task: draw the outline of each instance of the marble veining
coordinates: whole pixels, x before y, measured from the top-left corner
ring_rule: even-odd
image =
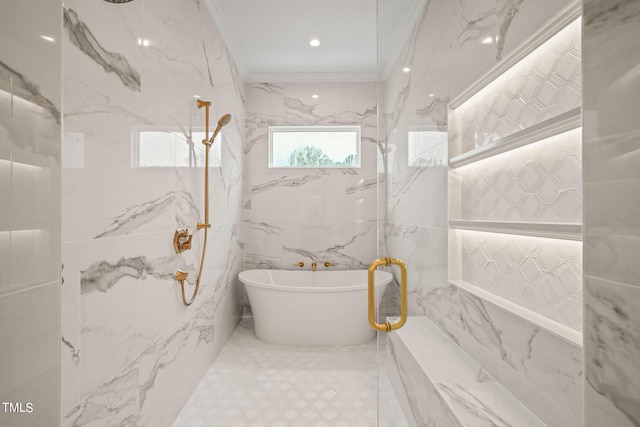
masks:
[[[14,94],[22,98],[39,106],[45,110],[49,116],[55,120],[58,125],[61,121],[61,114],[58,107],[50,100],[42,94],[38,84],[30,80],[23,74],[14,69],[2,61],[0,61],[0,81],[5,82],[11,81],[11,86],[10,91]]]
[[[139,72],[132,67],[124,56],[119,53],[107,51],[98,41],[92,33],[87,24],[81,21],[76,11],[69,8],[64,8],[64,26],[68,33],[70,41],[100,66],[102,66],[105,72],[112,72],[116,74],[124,85],[134,91],[141,91],[141,77]]]
[[[583,376],[582,357],[582,349],[527,322],[514,316],[498,307],[452,285],[446,288],[439,288],[423,293],[423,308],[427,316],[449,337],[466,351],[474,355],[492,375],[499,377],[501,382],[514,383],[539,388],[559,403],[576,417],[580,417],[582,410],[582,380]],[[551,413],[560,414],[563,409],[553,407]],[[519,391],[509,388],[515,395]]]
[[[138,413],[138,398],[137,394],[139,366],[136,360],[130,364],[119,373],[110,379],[64,416],[61,425],[67,427],[79,427],[95,425],[102,425],[121,426],[136,425],[139,418]]]
[[[150,221],[155,217],[162,215],[165,211],[173,206],[175,193],[169,192],[157,198],[138,205],[135,205],[127,208],[126,212],[113,219],[112,222],[105,231],[95,236],[97,238],[109,237],[119,235],[125,235]]]
[[[359,269],[366,268],[368,264],[367,260],[362,260],[344,253],[343,252],[359,240],[364,238],[370,234],[370,230],[367,229],[350,237],[348,241],[337,243],[323,250],[317,250],[311,251],[300,248],[295,248],[284,246],[282,251],[297,254],[305,258],[309,258],[320,261],[325,260],[331,260],[331,262],[343,268],[347,267],[351,269]]]
[[[545,425],[511,396],[498,384],[494,382],[480,384],[461,384],[457,383],[447,384],[437,384],[438,389],[452,407],[457,416],[462,422],[464,426],[480,426],[513,427],[528,426],[545,427]]]
[[[63,346],[66,347],[66,352],[70,353],[70,357],[73,362],[74,366],[78,366],[80,362],[80,351],[70,342],[65,339],[64,335],[62,335],[61,338]],[[62,351],[64,352],[65,350],[63,347]]]
[[[628,420],[633,425],[640,425],[640,367],[635,356],[640,354],[640,333],[637,328],[640,323],[640,315],[637,307],[640,307],[640,293],[635,287],[613,282],[595,279],[587,277],[586,296],[586,319],[585,330],[587,383],[596,393],[613,404]],[[603,419],[602,415],[594,414],[594,419]],[[587,406],[587,418],[593,409]]]
[[[504,4],[498,9],[497,14],[498,18],[496,36],[496,59],[501,60],[508,32],[513,20],[520,10],[520,8],[524,0],[504,0]]]
[[[251,187],[251,193],[255,194],[273,189],[273,188],[288,187],[293,188],[302,186],[310,182],[315,181],[321,179],[321,174],[309,174],[301,176],[293,177],[282,177],[278,179],[271,180],[267,182],[255,185]]]
[[[145,256],[139,256],[126,258],[122,257],[114,263],[105,260],[92,263],[86,270],[81,271],[81,293],[86,294],[94,292],[106,292],[113,287],[124,277],[129,277],[142,280],[148,276],[163,279],[167,279],[173,277],[175,272],[173,267],[177,267],[180,263],[179,258],[172,256],[163,257],[155,259],[149,259]]]
[[[635,0],[618,0],[610,2],[588,1],[589,5],[585,10],[585,26],[589,27],[589,31],[598,31],[603,30],[612,25],[618,22],[632,22],[637,20],[640,15],[640,6]]]

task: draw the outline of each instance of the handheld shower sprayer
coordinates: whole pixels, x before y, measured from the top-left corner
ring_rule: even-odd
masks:
[[[208,142],[208,144],[212,144],[215,139],[215,138],[220,131],[221,131],[222,127],[229,123],[230,119],[231,121],[232,115],[230,114],[224,114],[218,121],[218,125],[213,134],[211,138]]]

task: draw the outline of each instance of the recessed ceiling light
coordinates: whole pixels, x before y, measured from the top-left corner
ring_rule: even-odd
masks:
[[[311,39],[309,43],[310,45],[310,46],[314,47],[318,47],[320,45],[320,41],[317,39],[312,39],[312,41]]]
[[[408,73],[412,70],[408,67],[405,67],[401,70],[405,73]]]
[[[320,97],[316,94],[313,94],[311,97],[314,99],[318,99]]]
[[[493,43],[493,38],[491,37],[485,37],[487,38],[483,39],[481,43],[487,45]]]
[[[140,38],[138,40],[138,45],[141,46],[148,47],[150,43],[148,39],[144,39]]]
[[[432,97],[436,96],[435,95],[434,93],[431,93],[427,96]]]
[[[55,42],[55,39],[49,36],[43,35],[40,36],[40,37],[45,40],[49,42]]]

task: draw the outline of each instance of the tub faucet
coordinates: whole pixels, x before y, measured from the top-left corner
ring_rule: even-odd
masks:
[[[315,272],[317,267],[317,264],[314,260],[312,263],[312,271]]]

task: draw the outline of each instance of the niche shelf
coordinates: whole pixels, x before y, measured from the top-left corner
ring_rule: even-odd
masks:
[[[478,297],[495,305],[519,318],[523,319],[573,344],[578,347],[582,348],[583,344],[582,333],[572,328],[541,315],[534,311],[514,303],[508,300],[476,286],[461,280],[450,280],[450,284],[454,285]]]
[[[560,223],[511,222],[503,221],[454,220],[450,220],[449,224],[451,228],[465,230],[489,232],[495,233],[527,236],[568,240],[582,241],[582,224]]]
[[[543,140],[580,127],[582,120],[581,107],[577,107],[568,111],[524,129],[486,145],[454,157],[449,160],[449,164],[453,169],[487,158]]]

